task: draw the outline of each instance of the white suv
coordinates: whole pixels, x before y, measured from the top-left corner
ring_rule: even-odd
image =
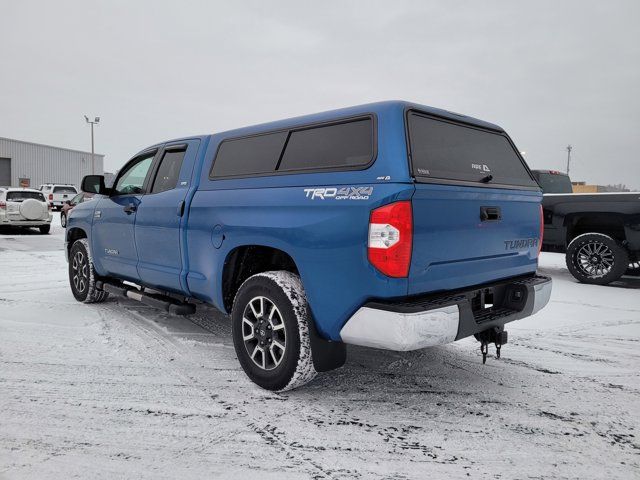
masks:
[[[48,234],[50,230],[52,218],[51,205],[47,202],[43,193],[38,190],[26,188],[22,188],[0,187],[0,226],[38,227],[42,234]]]
[[[77,188],[73,185],[69,184],[42,184],[40,189],[54,209],[61,209],[65,202],[73,198],[78,192]]]

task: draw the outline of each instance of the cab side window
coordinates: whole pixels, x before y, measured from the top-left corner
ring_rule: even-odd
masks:
[[[169,150],[165,151],[157,171],[151,190],[151,194],[167,191],[176,188],[186,150],[184,149]]]
[[[153,160],[155,153],[139,157],[129,164],[119,177],[114,188],[114,195],[139,194],[144,193],[143,188],[144,182]]]

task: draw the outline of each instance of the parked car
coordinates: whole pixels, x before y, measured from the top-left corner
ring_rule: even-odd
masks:
[[[0,227],[4,226],[21,227],[37,227],[42,234],[49,234],[52,217],[49,205],[42,192],[34,189],[26,188],[0,187]]]
[[[61,210],[61,209],[66,201],[74,197],[78,193],[78,189],[74,185],[68,184],[42,184],[40,189],[54,209]]]
[[[72,209],[77,205],[83,202],[94,198],[94,194],[83,192],[81,192],[74,197],[70,200],[66,201],[63,205],[61,209],[60,220],[62,227],[66,227],[67,222],[67,218]]]
[[[411,350],[449,343],[475,334],[485,359],[489,343],[495,343],[498,355],[507,339],[504,324],[531,315],[548,304],[552,279],[535,275],[542,232],[541,191],[508,135],[496,125],[438,109],[402,102],[383,102],[255,126],[212,135],[184,138],[154,145],[134,156],[119,172],[113,187],[106,189],[103,176],[84,177],[82,190],[105,196],[77,205],[68,220],[66,238],[71,292],[79,302],[101,302],[110,294],[131,298],[180,315],[194,312],[193,298],[231,314],[233,339],[239,362],[250,379],[265,389],[288,390],[345,363],[346,343],[395,350]]]
[[[545,249],[565,252],[567,266],[572,275],[581,282],[602,285],[618,280],[623,274],[640,276],[640,192],[579,194],[573,192],[569,176],[564,173],[550,170],[536,170],[531,171],[543,189],[544,235],[543,245]]]

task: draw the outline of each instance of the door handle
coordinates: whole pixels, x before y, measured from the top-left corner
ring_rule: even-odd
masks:
[[[123,211],[129,215],[135,212],[136,212],[137,208],[134,204],[129,204],[129,205],[124,207],[123,210]]]
[[[501,220],[501,211],[500,207],[485,207],[480,207],[480,215],[481,221],[496,221]]]
[[[185,204],[184,200],[179,202],[177,209],[177,216],[181,217],[184,213]]]

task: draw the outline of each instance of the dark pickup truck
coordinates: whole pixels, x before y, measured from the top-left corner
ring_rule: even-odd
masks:
[[[619,279],[623,275],[640,275],[640,192],[612,193],[573,193],[572,186],[569,176],[561,172],[549,170],[532,170],[533,174],[543,190],[543,204],[544,230],[543,249],[566,252],[566,264],[573,276],[581,282],[604,285]]]

